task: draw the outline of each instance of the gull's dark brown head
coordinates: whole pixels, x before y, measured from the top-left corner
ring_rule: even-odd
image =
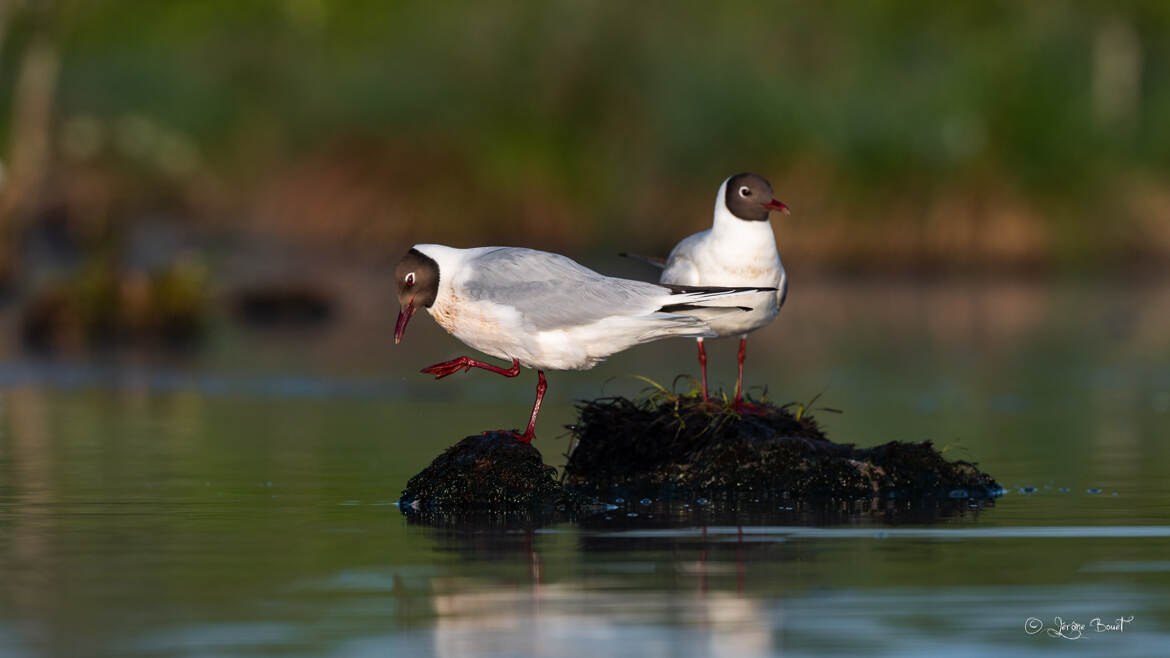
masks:
[[[395,344],[399,343],[404,335],[406,326],[410,318],[418,308],[428,308],[435,302],[438,292],[440,271],[437,262],[416,249],[412,248],[402,259],[396,269],[396,283],[401,310],[395,327]]]
[[[725,204],[729,211],[738,218],[747,221],[767,221],[770,210],[776,210],[785,214],[789,213],[787,206],[773,198],[773,189],[767,180],[760,176],[752,173],[742,173],[728,178],[725,194]]]

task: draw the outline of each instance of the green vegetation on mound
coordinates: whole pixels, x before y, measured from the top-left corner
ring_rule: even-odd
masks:
[[[575,439],[561,484],[553,468],[544,464],[538,450],[501,431],[468,437],[444,452],[409,482],[399,501],[402,511],[410,517],[489,512],[596,511],[598,500],[636,499],[644,496],[662,500],[695,501],[703,497],[727,509],[762,501],[862,501],[876,498],[926,502],[993,498],[1003,490],[995,480],[966,461],[948,461],[929,443],[891,442],[865,449],[829,441],[802,405],[796,413],[767,403],[753,403],[739,407],[723,402],[704,402],[696,396],[678,396],[663,392],[637,400],[618,397],[582,402],[579,422],[571,428]]]
[[[581,493],[605,496],[612,494],[701,496],[714,499],[738,497],[796,499],[890,497],[904,498],[927,497],[983,498],[997,495],[1000,485],[966,461],[949,462],[929,443],[892,442],[864,450],[827,440],[811,416],[791,413],[785,408],[757,402],[740,411],[722,402],[705,402],[693,396],[658,395],[638,401],[621,398],[606,398],[582,403],[579,423],[572,429],[578,442],[565,467],[565,488]]]

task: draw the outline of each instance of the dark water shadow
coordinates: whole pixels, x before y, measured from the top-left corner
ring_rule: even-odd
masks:
[[[995,509],[995,500],[953,500],[945,499],[794,502],[783,507],[772,503],[741,503],[722,505],[701,499],[694,504],[651,500],[625,501],[620,499],[621,504],[606,503],[573,509],[542,509],[519,512],[421,513],[404,511],[408,524],[441,530],[440,536],[456,543],[483,544],[500,543],[502,548],[514,542],[515,537],[553,526],[570,526],[586,532],[617,532],[621,530],[661,530],[697,528],[711,526],[784,527],[874,527],[921,526],[958,520],[976,521],[982,513]]]

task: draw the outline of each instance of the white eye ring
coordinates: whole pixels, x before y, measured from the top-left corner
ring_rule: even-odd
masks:
[[[739,189],[739,194],[743,197],[747,197],[751,195],[751,189],[747,186],[741,186]]]
[[[415,281],[415,272],[409,272],[404,278],[405,283],[408,287],[414,285]]]

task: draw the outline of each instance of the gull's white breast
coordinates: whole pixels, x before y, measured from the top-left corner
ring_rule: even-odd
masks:
[[[769,222],[751,222],[717,216],[714,228],[691,236],[679,243],[670,255],[660,280],[664,283],[710,286],[764,286],[777,288],[776,295],[767,297],[749,312],[738,314],[725,314],[708,320],[712,330],[720,336],[741,335],[767,325],[776,317],[787,293],[787,279],[775,243],[774,235]]]

